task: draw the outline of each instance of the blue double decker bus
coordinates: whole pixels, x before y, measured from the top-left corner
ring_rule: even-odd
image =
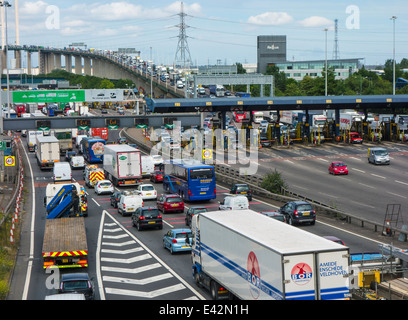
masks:
[[[82,152],[85,159],[89,163],[100,163],[103,161],[103,157],[104,147],[106,143],[105,140],[99,137],[86,137],[81,139],[80,146],[80,151]]]
[[[181,196],[184,201],[199,201],[215,199],[216,197],[216,192],[215,171],[213,166],[202,163],[196,160],[176,159],[165,161],[164,166],[163,188],[166,192],[177,193]]]

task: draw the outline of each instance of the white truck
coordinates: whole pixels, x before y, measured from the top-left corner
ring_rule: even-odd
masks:
[[[111,145],[106,145],[104,149],[103,166],[105,178],[110,180],[116,186],[123,186],[136,185],[142,177],[141,158],[140,150],[125,144],[113,144]]]
[[[213,299],[223,299],[236,298],[246,300],[261,300],[265,299],[280,300],[318,300],[349,299],[349,248],[339,244],[272,218],[263,215],[251,210],[221,211],[204,212],[193,216],[192,223],[192,252],[193,274],[196,284],[209,290]]]
[[[142,155],[141,158],[141,164],[142,172],[142,176],[146,177],[146,176],[150,177],[150,175],[154,173],[155,169],[155,165],[154,160],[151,156],[146,156]]]
[[[55,162],[60,162],[60,144],[58,139],[54,136],[37,136],[36,141],[36,154],[37,162],[41,169],[49,169],[53,168]]]
[[[29,130],[27,136],[27,145],[28,149],[30,152],[34,152],[35,150],[37,136],[43,136],[43,131],[35,131]]]

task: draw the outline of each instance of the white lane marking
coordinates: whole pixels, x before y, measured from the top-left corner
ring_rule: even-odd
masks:
[[[379,178],[386,179],[386,177],[374,174],[371,174],[371,175]]]
[[[92,199],[100,208],[100,204],[93,198]]]

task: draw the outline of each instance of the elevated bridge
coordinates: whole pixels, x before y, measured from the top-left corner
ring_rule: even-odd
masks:
[[[47,74],[56,69],[63,69],[71,73],[89,75],[110,79],[130,79],[135,83],[137,88],[142,88],[146,96],[150,94],[151,85],[153,89],[153,97],[163,96],[169,98],[180,98],[185,97],[185,90],[179,89],[166,83],[161,82],[160,80],[133,67],[123,62],[118,58],[111,54],[103,53],[99,51],[81,50],[66,48],[61,49],[57,48],[46,48],[42,46],[29,46],[25,45],[19,46],[13,45],[9,45],[7,50],[18,51],[27,51],[27,66],[28,74],[31,75],[31,54],[38,51],[39,59],[39,74]],[[61,62],[64,57],[64,64]]]

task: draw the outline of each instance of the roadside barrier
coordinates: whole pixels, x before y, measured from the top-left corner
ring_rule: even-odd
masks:
[[[1,226],[4,223],[6,218],[8,218],[8,212],[14,203],[14,212],[10,214],[12,214],[11,224],[10,231],[10,237],[9,239],[11,244],[15,244],[15,233],[16,225],[19,220],[19,216],[22,205],[22,196],[24,177],[24,169],[22,163],[22,159],[19,146],[21,142],[20,137],[14,137],[14,143],[16,147],[16,159],[17,157],[16,166],[18,163],[18,169],[17,182],[15,187],[15,191],[6,208],[4,212],[6,213],[3,219],[0,223]]]

